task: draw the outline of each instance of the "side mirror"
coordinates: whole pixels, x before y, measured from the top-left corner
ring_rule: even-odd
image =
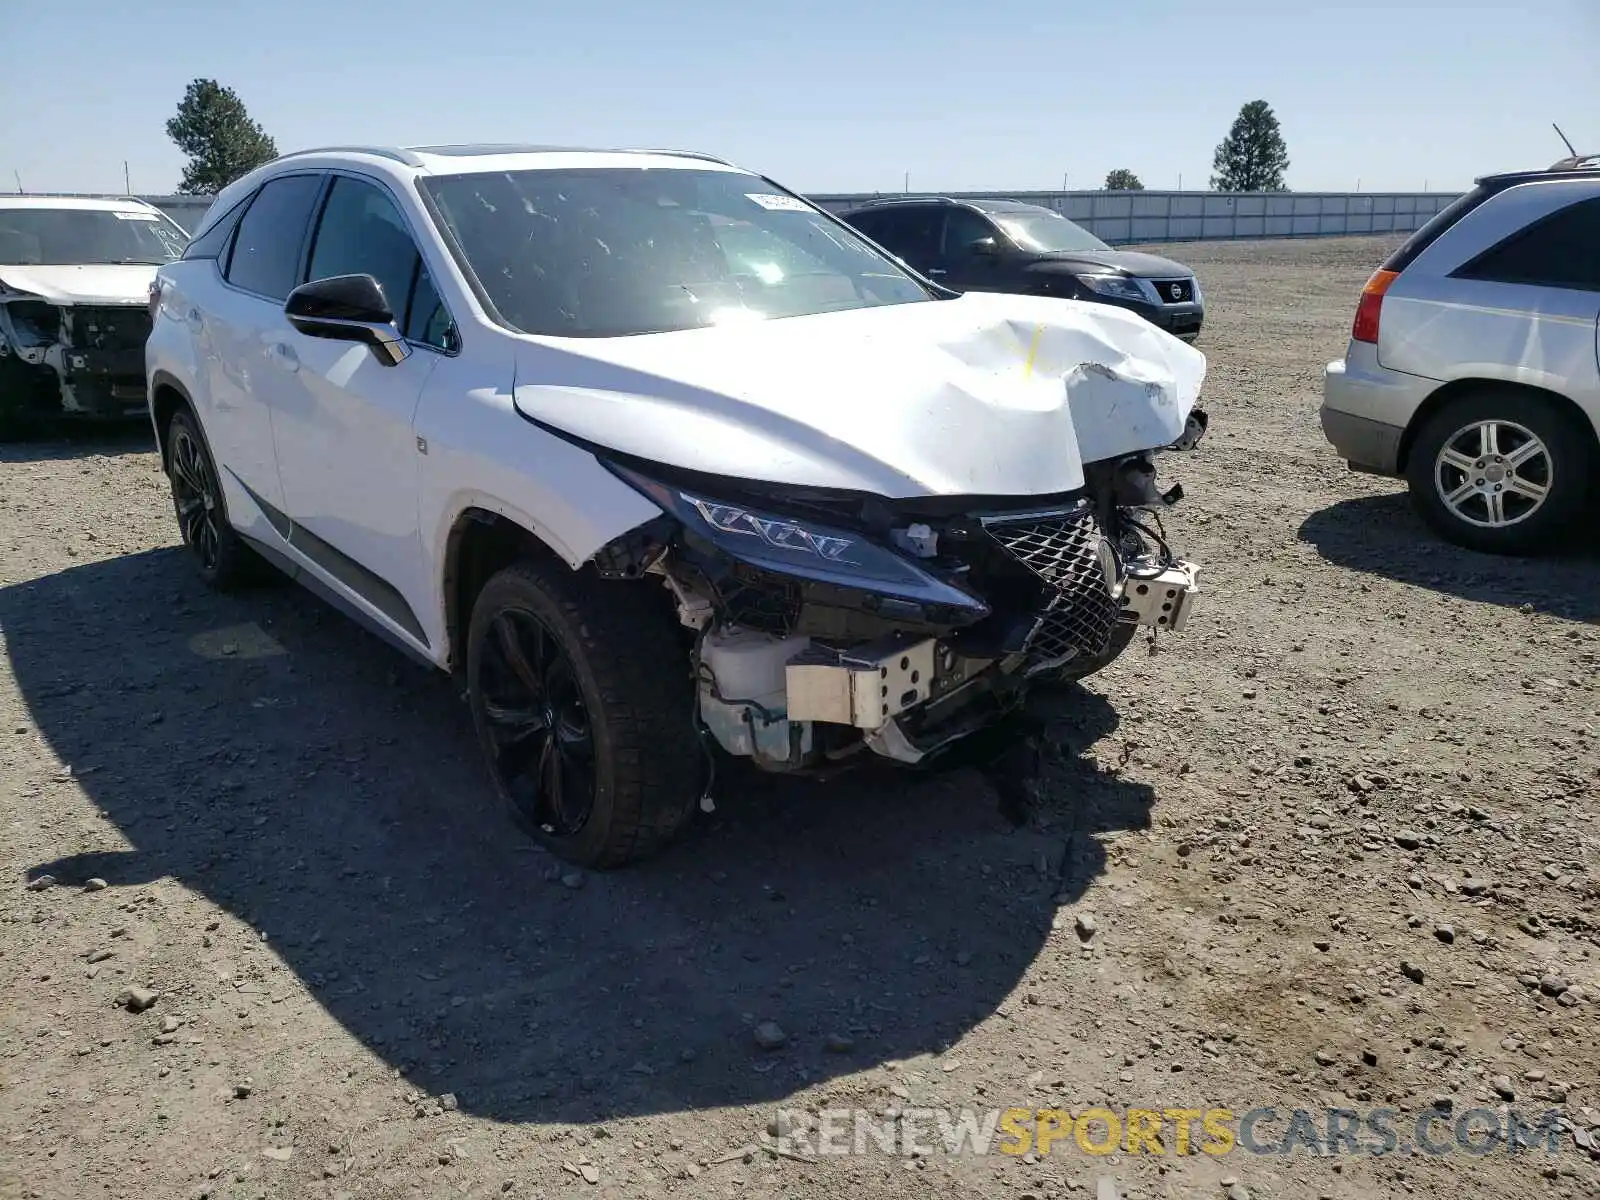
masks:
[[[978,239],[969,244],[968,249],[970,254],[979,257],[994,257],[999,255],[999,246],[995,237],[987,236]]]
[[[297,331],[312,337],[360,342],[369,346],[380,363],[389,366],[397,365],[409,355],[410,349],[396,326],[394,315],[380,283],[371,274],[351,274],[310,281],[294,289],[285,301],[284,310],[290,323]]]

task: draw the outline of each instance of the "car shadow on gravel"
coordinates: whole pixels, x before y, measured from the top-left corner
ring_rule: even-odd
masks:
[[[1314,546],[1323,558],[1340,566],[1473,601],[1516,607],[1530,605],[1534,611],[1574,621],[1600,624],[1600,537],[1592,532],[1566,550],[1536,557],[1516,558],[1477,553],[1443,542],[1422,524],[1403,493],[1343,500],[1311,514],[1300,526],[1299,539]]]
[[[0,464],[10,463],[68,461],[94,457],[152,452],[157,448],[149,418],[141,419],[80,426],[59,422],[23,436],[0,439]]]
[[[1045,800],[1022,827],[1003,819],[991,787],[970,769],[926,778],[879,773],[822,784],[783,779],[726,786],[715,816],[660,858],[620,873],[577,875],[509,831],[481,775],[466,710],[444,676],[423,671],[292,585],[218,598],[196,582],[179,550],[160,550],[87,565],[0,590],[0,624],[25,701],[45,739],[132,850],[79,853],[32,867],[70,885],[98,876],[120,889],[168,876],[240,917],[354,1037],[430,1096],[452,1093],[463,1110],[502,1121],[577,1121],[779,1100],[807,1083],[950,1046],[1004,1002],[1038,954],[1062,954],[1073,931],[1051,932],[1058,904],[1076,897],[1105,865],[1096,832],[1147,826],[1154,794],[1077,756],[1117,723],[1105,700],[1074,687],[1051,719]],[[140,967],[198,1011],[272,1002],[265,955],[247,953],[199,919],[173,926],[167,960]],[[758,1048],[754,1029],[771,1020],[787,1035],[780,1049]],[[271,1094],[275,1063],[250,1064],[257,1091]]]

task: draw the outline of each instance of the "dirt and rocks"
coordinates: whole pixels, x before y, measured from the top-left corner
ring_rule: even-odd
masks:
[[[1205,596],[1190,631],[1143,647],[1057,704],[1042,800],[1026,827],[1013,828],[981,776],[761,785],[721,796],[719,812],[664,858],[643,868],[594,876],[561,867],[511,834],[492,807],[461,705],[444,678],[432,678],[291,585],[218,598],[196,581],[177,548],[164,482],[142,440],[33,444],[0,448],[0,1197],[1591,1197],[1600,1186],[1600,549],[1532,561],[1497,561],[1444,547],[1425,535],[1394,484],[1348,473],[1323,443],[1315,419],[1321,365],[1341,352],[1359,285],[1390,243],[1381,239],[1172,248],[1201,272],[1212,430],[1197,452],[1165,463],[1188,493],[1169,527],[1177,546],[1204,564]],[[1276,1111],[1250,1131],[1256,1146],[1289,1142],[1287,1154],[1160,1135],[1163,1152],[1091,1154],[1070,1133],[1044,1154],[951,1155],[919,1109]],[[823,1156],[814,1126],[836,1108],[910,1127],[923,1152]],[[1359,1146],[1383,1144],[1372,1109],[1409,1145],[1423,1114],[1445,1153],[1316,1153],[1330,1107],[1359,1113]],[[1458,1119],[1478,1150],[1507,1113],[1564,1116],[1552,1151],[1473,1151],[1452,1144]]]

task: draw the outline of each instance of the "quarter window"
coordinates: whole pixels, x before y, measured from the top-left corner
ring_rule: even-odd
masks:
[[[226,276],[234,286],[279,301],[284,300],[295,285],[306,228],[323,179],[315,175],[294,175],[271,180],[262,187],[240,221]]]
[[[1476,280],[1600,291],[1600,198],[1578,202],[1545,217],[1505,239],[1456,272],[1460,276]]]
[[[249,201],[248,197],[238,202],[203,234],[190,243],[183,254],[183,259],[217,259],[222,257],[229,237],[237,225]]]

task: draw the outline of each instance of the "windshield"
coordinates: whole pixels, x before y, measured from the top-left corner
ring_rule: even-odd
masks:
[[[1044,253],[1111,249],[1108,245],[1080,226],[1060,215],[1046,210],[1041,210],[1037,213],[1020,214],[1012,213],[997,213],[991,214],[1004,231],[1023,249]]]
[[[0,265],[161,264],[178,259],[190,239],[178,226],[157,213],[134,210],[61,209],[0,207]]]
[[[485,173],[427,178],[421,183],[484,292],[505,323],[524,333],[577,337],[620,336],[929,300],[930,293],[898,265],[839,224],[793,196],[779,193],[755,176],[727,171],[691,169],[598,168]]]

